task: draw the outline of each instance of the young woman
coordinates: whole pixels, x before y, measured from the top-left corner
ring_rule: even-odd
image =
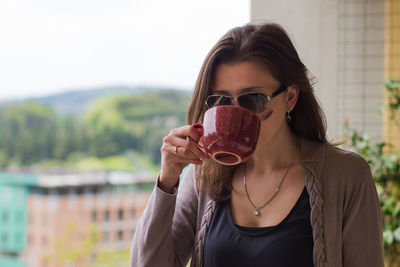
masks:
[[[234,28],[221,38],[208,54],[201,69],[188,112],[188,125],[173,130],[163,139],[161,168],[155,188],[136,230],[131,253],[131,266],[139,267],[148,266],[185,266],[191,257],[191,266],[220,267],[250,266],[277,267],[308,266],[325,267],[383,267],[383,247],[380,209],[376,190],[369,166],[359,155],[332,146],[327,141],[323,114],[314,96],[307,72],[285,31],[278,24],[262,24]],[[244,106],[246,101],[252,101],[252,110],[262,121],[256,150],[248,161],[234,167],[221,165],[206,156],[187,140],[188,135],[196,140],[201,139],[191,125],[201,121],[206,110],[217,103]],[[181,182],[179,177],[184,167],[190,165]],[[224,100],[215,102],[215,95]]]

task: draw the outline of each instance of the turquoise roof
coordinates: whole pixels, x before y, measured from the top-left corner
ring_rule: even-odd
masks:
[[[37,174],[31,174],[11,173],[0,173],[0,185],[19,186],[37,186],[39,177]]]

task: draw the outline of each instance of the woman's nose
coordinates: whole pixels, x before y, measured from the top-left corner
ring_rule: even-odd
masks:
[[[240,105],[237,99],[238,98],[235,98],[231,101],[233,102],[232,105],[235,106],[240,107]]]

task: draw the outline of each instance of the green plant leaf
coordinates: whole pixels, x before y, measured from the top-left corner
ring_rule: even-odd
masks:
[[[400,227],[398,227],[393,233],[394,239],[398,242],[400,242]]]
[[[399,214],[400,210],[400,202],[397,202],[394,209],[393,208],[392,214],[393,216],[397,216]]]
[[[394,236],[392,231],[391,230],[387,230],[383,232],[383,238],[386,244],[390,244],[389,245],[393,243],[394,239]]]

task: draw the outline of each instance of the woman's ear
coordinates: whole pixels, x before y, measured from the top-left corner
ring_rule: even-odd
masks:
[[[300,89],[299,91],[298,87],[293,85],[294,86],[289,86],[288,85],[286,94],[287,106],[287,111],[289,112],[293,110],[297,102],[298,97]]]

